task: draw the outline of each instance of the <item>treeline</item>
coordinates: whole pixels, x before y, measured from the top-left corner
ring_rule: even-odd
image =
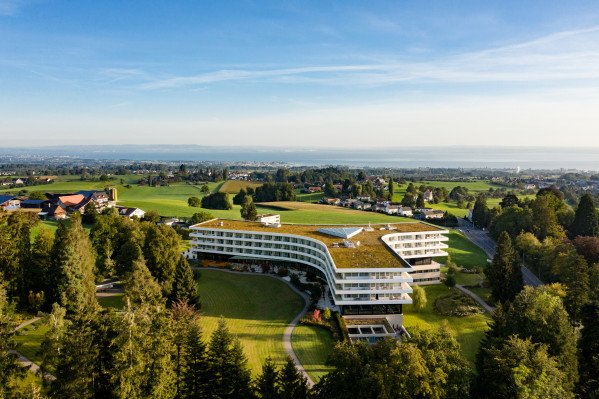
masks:
[[[514,397],[597,397],[599,393],[599,347],[596,343],[599,333],[599,218],[591,195],[583,195],[575,211],[564,202],[562,194],[556,187],[539,190],[535,199],[521,201],[514,196],[505,196],[499,208],[488,210],[483,196],[478,197],[473,212],[474,223],[481,227],[488,226],[492,235],[498,237],[496,252],[492,262],[485,270],[497,308],[494,314],[491,328],[482,343],[477,359],[478,376],[473,385],[474,397],[487,398]],[[536,289],[523,287],[522,263],[548,284]]]
[[[93,221],[89,235],[83,228],[81,217],[75,213],[69,220],[59,222],[55,233],[45,228],[40,229],[32,242],[32,231],[39,222],[35,214],[22,212],[0,214],[0,275],[7,290],[8,299],[21,309],[33,311],[50,310],[53,303],[57,303],[71,311],[76,307],[95,302],[95,283],[109,277],[124,278],[130,274],[135,262],[142,261],[160,285],[163,294],[170,302],[185,299],[195,304],[199,302],[190,266],[180,252],[181,239],[174,229],[164,225],[159,226],[151,222],[133,220],[119,216],[114,209],[107,209],[104,215],[90,214],[86,211],[86,217]]]

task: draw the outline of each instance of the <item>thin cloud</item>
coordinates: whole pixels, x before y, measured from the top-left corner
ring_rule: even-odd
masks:
[[[15,16],[19,14],[23,9],[29,5],[38,2],[34,0],[0,0],[0,16]]]
[[[558,32],[526,42],[443,58],[421,62],[394,62],[325,66],[310,66],[261,70],[245,69],[231,69],[214,71],[190,76],[181,76],[150,80],[138,87],[147,90],[184,88],[190,86],[215,84],[230,81],[269,81],[282,83],[305,82],[309,81],[330,85],[380,85],[415,82],[471,83],[486,82],[544,82],[553,83],[561,81],[584,80],[597,80],[599,76],[599,26],[585,29]]]

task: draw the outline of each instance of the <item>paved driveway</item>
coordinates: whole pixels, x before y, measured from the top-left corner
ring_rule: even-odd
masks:
[[[458,219],[459,225],[459,230],[471,241],[482,249],[487,255],[489,259],[492,259],[495,252],[495,243],[489,235],[487,231],[482,230],[475,227],[467,220],[460,218]],[[521,267],[524,284],[535,287],[544,284],[525,266],[521,264]]]

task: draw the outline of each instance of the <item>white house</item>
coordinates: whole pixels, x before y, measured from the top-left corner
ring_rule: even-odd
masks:
[[[20,207],[20,200],[13,196],[9,195],[0,195],[0,209],[6,210],[6,211],[19,209]]]
[[[398,210],[398,215],[406,217],[411,217],[413,216],[413,212],[411,207],[405,207],[401,206]]]
[[[145,216],[145,212],[141,209],[137,208],[126,207],[120,206],[116,206],[117,212],[118,210],[119,215],[131,218],[136,217],[140,219],[141,219]]]
[[[433,198],[434,199],[432,191],[431,191],[427,189],[427,190],[422,193],[423,198],[424,202],[433,202]]]

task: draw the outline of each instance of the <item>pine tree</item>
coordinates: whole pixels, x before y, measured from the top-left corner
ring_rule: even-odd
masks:
[[[52,263],[51,253],[54,241],[54,234],[48,229],[44,228],[39,231],[34,240],[31,250],[29,264],[25,271],[26,290],[35,293],[46,293],[50,291],[49,283],[50,271]]]
[[[143,254],[148,268],[152,275],[161,286],[163,294],[167,297],[171,292],[176,268],[180,258],[180,246],[181,240],[179,235],[171,227],[164,225],[159,226],[152,224],[145,224],[146,230],[146,235],[143,250]]]
[[[95,293],[95,280],[93,272],[95,259],[94,252],[87,234],[82,227],[80,218],[75,215],[67,222],[61,222],[58,227],[52,252],[53,263],[52,268],[52,291],[49,296],[51,301],[55,301],[66,308],[68,312],[78,311],[84,308],[95,308],[97,304]]]
[[[589,194],[583,194],[580,199],[579,204],[576,210],[574,220],[571,225],[569,230],[569,234],[572,239],[578,236],[597,236],[599,233],[599,217],[596,210],[592,196]]]
[[[594,302],[585,306],[582,311],[582,323],[584,326],[581,331],[579,345],[580,349],[580,381],[579,385],[580,397],[599,397],[599,307],[599,303]]]
[[[186,367],[183,372],[183,381],[182,396],[186,398],[199,398],[208,397],[208,393],[212,388],[212,383],[210,379],[210,366],[207,355],[206,345],[203,341],[201,327],[196,323],[190,325],[184,346],[185,360]]]
[[[97,375],[96,370],[96,363],[99,353],[99,349],[96,344],[95,333],[92,324],[92,319],[97,316],[93,313],[77,312],[59,342],[59,355],[56,359],[54,374],[56,378],[51,387],[52,394],[57,397],[72,398],[95,398],[94,382]]]
[[[212,335],[208,351],[208,355],[210,363],[210,378],[212,382],[212,389],[214,397],[236,399],[251,398],[250,379],[250,373],[247,367],[247,359],[246,359],[239,341],[233,338],[226,325],[224,319],[220,319],[217,328]]]
[[[198,324],[199,320],[199,316],[193,307],[184,301],[173,303],[170,313],[170,325],[169,330],[171,334],[171,339],[175,349],[175,353],[173,357],[173,362],[175,366],[176,390],[176,397],[179,398],[182,396],[184,377],[184,371],[186,367],[186,341],[190,330],[194,324]]]
[[[255,384],[255,390],[258,398],[265,399],[278,399],[281,397],[279,385],[279,372],[271,357],[268,357],[262,366],[262,373],[258,377]]]
[[[133,269],[125,281],[125,293],[126,299],[130,301],[132,305],[136,307],[144,305],[154,306],[162,304],[164,300],[162,296],[162,292],[160,286],[152,276],[143,259],[140,259],[133,262]]]
[[[511,239],[507,232],[502,232],[497,243],[496,252],[492,262],[485,270],[485,274],[490,283],[493,297],[499,302],[511,301],[523,287],[522,277],[518,255],[512,245]]]
[[[306,399],[308,396],[307,380],[297,369],[295,364],[291,358],[287,356],[287,360],[280,373],[280,377],[281,399]]]
[[[199,308],[199,295],[197,289],[197,283],[195,280],[193,273],[189,264],[185,257],[181,256],[176,268],[172,291],[169,297],[169,302],[172,303],[179,301],[184,301]]]
[[[473,209],[472,214],[472,221],[474,225],[480,228],[488,227],[490,221],[489,218],[489,211],[486,198],[482,193],[476,199]]]
[[[8,310],[8,305],[6,291],[4,286],[0,285],[0,398],[8,398],[16,389],[17,381],[24,376],[24,371],[19,365],[17,361],[17,355],[8,351],[14,348],[15,344],[14,339],[16,323],[12,314]]]
[[[577,254],[575,250],[571,250],[567,255],[557,258],[557,267],[561,283],[567,287],[566,296],[563,301],[566,309],[572,320],[576,323],[580,321],[582,307],[589,301],[589,267],[586,261],[582,256]]]

